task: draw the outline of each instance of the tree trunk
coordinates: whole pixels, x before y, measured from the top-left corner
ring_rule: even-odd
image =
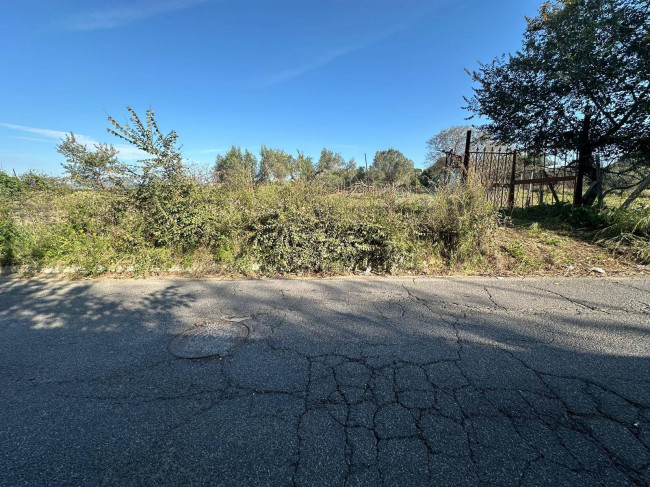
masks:
[[[604,204],[603,185],[603,174],[600,156],[596,156],[596,165],[598,188],[598,192],[597,196],[598,200],[598,207],[602,209]]]
[[[587,190],[584,194],[582,198],[582,206],[592,206],[596,200],[600,191],[600,185],[598,181],[593,181],[590,185]]]
[[[599,157],[597,154],[594,159],[594,163],[588,172],[588,177],[593,180],[588,189],[583,196],[583,206],[591,206],[598,199],[600,205],[602,206],[602,172],[600,169],[600,162]]]
[[[625,201],[621,206],[623,208],[627,208],[642,192],[650,186],[650,175],[648,175],[635,189]]]
[[[578,159],[578,163],[576,183],[574,190],[574,197],[573,204],[576,206],[581,206],[584,204],[583,197],[583,181],[585,173],[590,170],[592,155],[593,150],[589,141],[589,133],[591,121],[590,114],[587,112],[583,121],[583,125],[580,137]]]

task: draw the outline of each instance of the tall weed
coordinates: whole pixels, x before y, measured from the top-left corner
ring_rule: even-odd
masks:
[[[443,186],[432,196],[426,224],[426,230],[437,247],[441,255],[447,262],[451,266],[481,255],[488,233],[497,225],[497,211],[491,204],[487,202],[482,187],[476,182],[471,180],[464,186]]]

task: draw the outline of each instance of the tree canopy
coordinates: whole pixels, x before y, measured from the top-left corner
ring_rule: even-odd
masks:
[[[474,113],[488,118],[490,122],[482,127],[501,141],[526,146],[536,145],[563,149],[600,150],[619,154],[647,148],[650,135],[650,2],[635,0],[556,0],[543,3],[537,17],[528,19],[522,50],[508,57],[497,58],[470,74],[478,85],[466,108]]]
[[[339,153],[334,153],[333,151],[323,148],[316,168],[318,172],[335,172],[343,169],[346,165],[345,160]]]
[[[387,150],[376,152],[372,165],[372,168],[379,177],[387,183],[393,185],[408,184],[413,176],[413,172],[414,166],[413,162],[396,149],[391,148]]]
[[[121,185],[121,177],[124,173],[124,167],[117,159],[118,151],[112,146],[105,144],[96,144],[94,150],[90,150],[84,145],[77,141],[73,133],[69,133],[57,147],[57,152],[65,157],[67,163],[61,163],[71,180],[80,187],[88,187],[94,189],[104,189],[107,185]]]
[[[269,148],[263,144],[260,151],[260,160],[258,176],[258,181],[280,181],[285,179],[291,175],[294,163],[293,157],[289,154],[282,150]]]
[[[440,157],[443,153],[451,151],[456,154],[462,154],[465,148],[467,132],[472,130],[472,142],[474,146],[478,145],[490,148],[499,145],[491,139],[487,133],[475,127],[468,125],[460,125],[447,128],[440,131],[429,139],[426,143],[427,148],[426,161],[430,164],[434,164]]]
[[[258,162],[256,156],[247,150],[242,151],[241,147],[232,146],[230,150],[224,155],[218,155],[215,163],[214,172],[215,179],[220,182],[236,185],[252,185],[255,176],[257,172]]]
[[[112,124],[112,128],[106,128],[109,133],[131,144],[151,157],[139,161],[142,165],[142,177],[145,181],[181,179],[185,177],[183,161],[178,141],[178,135],[174,130],[165,135],[161,132],[155,119],[155,115],[152,109],[146,110],[145,124],[130,105],[127,109],[130,115],[130,122],[122,125],[109,116],[108,121]]]
[[[312,178],[314,174],[314,166],[312,157],[304,155],[304,152],[297,150],[297,156],[293,162],[291,174],[292,179],[302,179],[306,180]]]

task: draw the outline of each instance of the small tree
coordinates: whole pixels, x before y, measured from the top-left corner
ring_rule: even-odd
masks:
[[[109,185],[117,186],[122,184],[122,180],[125,170],[124,166],[117,159],[118,152],[113,146],[105,144],[95,144],[95,150],[90,150],[84,145],[78,142],[73,133],[69,133],[57,147],[57,152],[65,157],[67,163],[61,163],[71,180],[76,184],[82,187],[96,189],[103,189]]]
[[[323,148],[316,168],[317,172],[336,172],[341,170],[345,167],[346,163],[343,157],[338,153],[334,153],[333,151]]]
[[[240,147],[233,146],[225,155],[218,155],[215,164],[214,171],[215,179],[220,182],[232,185],[252,185],[257,171],[258,162],[256,157],[246,149],[243,153]]]
[[[130,124],[119,125],[111,116],[107,117],[113,128],[106,129],[109,133],[133,145],[152,157],[139,161],[142,165],[142,177],[146,180],[158,179],[166,181],[186,177],[180,150],[177,146],[178,136],[176,132],[172,131],[165,135],[160,131],[154,117],[154,112],[151,108],[146,111],[146,126],[135,111],[129,106],[126,110],[130,113]]]
[[[292,179],[296,180],[308,180],[313,178],[315,171],[312,157],[303,155],[305,153],[301,151],[297,151],[298,156],[294,158],[292,167],[291,174]]]
[[[284,180],[291,175],[292,168],[294,164],[293,157],[289,154],[282,150],[269,148],[262,144],[260,152],[260,161],[259,170],[257,178],[258,182],[280,181]]]
[[[414,166],[413,162],[396,149],[391,148],[383,151],[378,151],[375,155],[372,165],[372,167],[376,174],[375,178],[377,178],[393,186],[400,185],[405,185],[409,184],[413,173]]]
[[[145,125],[131,107],[126,107],[130,114],[130,124],[119,125],[112,117],[108,118],[114,128],[107,128],[108,132],[130,143],[152,157],[140,161],[141,171],[134,198],[136,206],[142,213],[148,233],[157,245],[179,244],[185,246],[195,245],[202,236],[203,228],[196,223],[201,219],[194,217],[198,209],[194,202],[196,189],[192,181],[185,172],[180,149],[177,145],[178,135],[173,130],[165,136],[159,129],[152,109],[147,110]]]

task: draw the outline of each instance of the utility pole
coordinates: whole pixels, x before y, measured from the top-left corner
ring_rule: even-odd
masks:
[[[368,168],[367,155],[368,154],[364,153],[365,167],[365,171],[366,187],[368,188]]]

